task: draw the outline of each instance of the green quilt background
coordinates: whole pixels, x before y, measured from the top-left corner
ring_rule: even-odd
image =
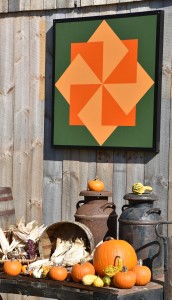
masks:
[[[86,18],[59,21],[54,23],[55,37],[54,83],[58,80],[70,63],[70,44],[74,42],[87,42],[90,37],[94,32],[103,20],[105,20],[118,36],[121,40],[130,39],[138,39],[138,61],[153,80],[155,80],[156,45],[157,29],[157,15],[142,15],[140,16],[134,16],[120,17],[112,16],[99,19]],[[54,86],[54,115],[53,146],[84,146],[131,148],[153,148],[154,116],[155,104],[154,93],[155,85],[153,85],[136,106],[136,126],[127,127],[123,126],[118,127],[104,143],[102,146],[100,146],[85,126],[69,126],[69,105],[58,90]]]

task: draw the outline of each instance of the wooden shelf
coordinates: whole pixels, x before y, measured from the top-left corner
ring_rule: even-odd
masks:
[[[163,300],[163,281],[150,282],[149,284],[143,287],[134,287],[128,290],[122,289],[118,289],[111,287],[107,287],[99,288],[91,286],[84,286],[83,284],[72,282],[63,281],[63,282],[46,279],[37,279],[23,275],[15,277],[12,277],[2,274],[0,276],[0,293],[22,294],[22,295],[43,297],[48,298],[52,298],[60,300],[80,300],[78,299],[87,300],[114,300],[118,299],[123,300],[125,299],[130,300],[138,300],[142,299],[146,300],[150,300],[154,299],[159,300]]]

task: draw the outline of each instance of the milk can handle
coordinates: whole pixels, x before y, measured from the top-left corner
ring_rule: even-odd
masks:
[[[76,206],[77,210],[80,206],[80,204],[84,204],[86,202],[83,200],[81,200],[77,202]]]
[[[164,224],[169,225],[167,224],[172,224],[172,221],[161,221],[163,222],[159,222],[156,226],[155,229],[157,236],[165,240],[168,238],[168,237],[161,235],[158,230],[159,230],[159,226]]]
[[[123,211],[130,206],[128,205],[130,204],[126,204],[122,206],[122,211]]]
[[[149,209],[146,213],[148,215],[150,215],[152,213],[156,213],[160,215],[161,213],[161,212],[160,208],[151,208],[153,209]]]
[[[100,210],[98,211],[102,212],[107,208],[111,208],[116,209],[116,207],[114,203],[112,202],[108,202],[106,203],[98,209]]]

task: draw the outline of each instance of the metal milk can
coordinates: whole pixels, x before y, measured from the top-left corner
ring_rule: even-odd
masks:
[[[138,259],[142,259],[144,264],[150,268],[152,272],[152,278],[155,279],[162,277],[163,273],[163,244],[162,239],[157,236],[155,228],[158,223],[162,221],[160,208],[153,208],[154,201],[157,201],[158,199],[156,195],[152,193],[146,193],[139,195],[132,193],[124,195],[124,199],[129,201],[129,204],[124,205],[122,208],[122,213],[119,218],[119,238],[127,241],[133,246],[137,254]]]
[[[116,238],[117,236],[117,215],[115,209],[117,208],[113,202],[108,202],[108,197],[112,195],[112,192],[107,191],[98,192],[85,190],[80,192],[80,196],[84,196],[84,200],[79,200],[76,207],[77,209],[75,216],[75,221],[82,223],[88,227],[92,233],[94,238],[95,244],[96,245],[102,240],[108,236]]]

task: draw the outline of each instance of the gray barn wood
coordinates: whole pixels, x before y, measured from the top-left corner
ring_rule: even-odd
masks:
[[[106,189],[113,192],[111,201],[115,203],[118,216],[121,212],[121,208],[124,203],[123,195],[131,191],[131,185],[135,182],[140,181],[152,186],[154,191],[158,195],[159,199],[155,206],[160,207],[163,220],[172,220],[172,111],[171,107],[172,91],[172,0],[153,0],[149,1],[137,0],[79,0],[75,1],[45,0],[0,0],[0,186],[8,186],[12,188],[17,220],[23,216],[27,222],[34,219],[47,225],[60,221],[73,221],[77,203],[80,199],[79,192],[86,189],[88,180],[94,178],[97,174],[105,183]],[[97,151],[93,149],[57,149],[51,148],[52,110],[52,99],[53,37],[52,31],[53,19],[82,17],[155,10],[160,9],[165,11],[163,51],[161,113],[160,150],[158,154],[140,151],[127,151],[109,150]],[[167,231],[172,235],[172,225]]]

